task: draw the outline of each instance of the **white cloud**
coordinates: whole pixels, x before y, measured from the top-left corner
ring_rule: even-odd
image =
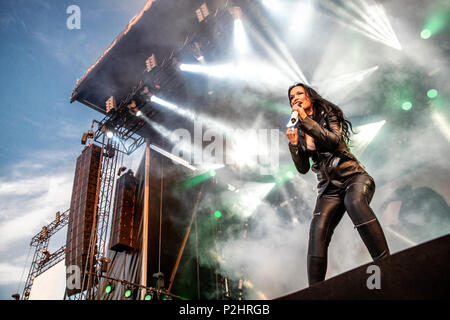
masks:
[[[0,201],[3,205],[0,209],[0,219],[2,222],[0,226],[0,252],[4,251],[14,242],[31,238],[35,234],[39,232],[42,226],[47,224],[53,220],[57,211],[63,211],[70,206],[70,200],[73,181],[73,173],[68,173],[43,175],[35,177],[24,178],[16,181],[0,178]]]
[[[28,256],[22,255],[9,260],[11,261],[6,261],[0,262],[0,285],[4,285],[15,284],[22,280],[22,284],[26,279],[20,279],[21,277],[24,278],[27,276],[28,268],[30,266],[25,266],[26,261]],[[32,257],[32,252],[30,252],[28,258],[28,263]]]

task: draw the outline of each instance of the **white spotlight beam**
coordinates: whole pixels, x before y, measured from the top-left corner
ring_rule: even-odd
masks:
[[[248,40],[244,29],[243,23],[241,19],[235,19],[234,22],[234,44],[239,53],[244,53],[248,52],[249,48]]]
[[[278,55],[278,59],[282,60],[286,64],[288,68],[294,71],[295,77],[294,76],[295,81],[301,80],[304,84],[309,84],[303,72],[294,59],[285,45],[278,36],[272,29],[265,25],[263,25],[265,31],[270,37],[276,46],[277,50],[272,50]],[[264,3],[269,11],[274,11],[278,15],[282,15],[284,20],[286,17],[286,8],[277,0],[275,1],[264,2]],[[311,11],[312,9],[309,2],[304,1],[299,4],[302,9],[307,9],[307,11]],[[272,48],[272,46],[264,42],[264,48],[267,50]],[[289,10],[292,10],[292,7],[289,7]],[[260,37],[260,41],[261,42],[262,37]],[[275,7],[278,10],[274,10]],[[253,33],[257,33],[254,30]]]
[[[276,184],[274,183],[262,183],[250,182],[240,187],[240,193],[238,202],[242,210],[241,214],[246,217],[248,217],[252,215],[258,207],[263,201],[266,196],[272,189]]]
[[[153,102],[154,102],[167,108],[168,109],[173,111],[182,116],[190,119],[193,120],[195,119],[195,114],[191,111],[180,107],[176,105],[162,99],[154,95],[149,99]]]
[[[327,15],[338,22],[372,39],[398,50],[402,50],[401,45],[391,25],[383,7],[379,4],[372,0],[350,0],[339,2],[346,7],[344,8],[332,1],[325,1],[321,3],[323,6],[327,7],[329,12]],[[356,15],[351,14],[351,12],[355,13]]]
[[[199,169],[193,166],[188,162],[181,158],[153,144],[150,144],[150,148],[165,156],[175,162],[180,164],[193,171],[198,171]]]
[[[323,81],[318,81],[313,83],[313,86],[318,88],[324,97],[328,96],[335,92],[339,91],[344,88],[351,84],[357,84],[364,80],[377,70],[378,70],[378,65],[370,68],[351,73],[346,74],[330,79]]]
[[[269,31],[270,35],[277,44],[279,50],[277,50],[262,37],[260,33],[251,26],[249,25],[247,29],[252,39],[258,42],[264,49],[269,56],[270,60],[282,70],[282,72],[289,80],[289,84],[300,79],[304,82],[308,83],[305,76],[296,63],[292,57],[289,52],[281,43],[274,33]]]
[[[266,28],[266,30],[269,34],[272,39],[275,43],[279,50],[282,55],[287,62],[290,67],[295,71],[298,78],[303,82],[306,84],[309,84],[304,74],[292,56],[287,48],[284,44],[275,33],[272,29],[268,28]]]
[[[187,107],[183,108],[155,96],[152,96],[152,102],[159,104],[166,107],[170,110],[184,117],[189,120],[193,121],[197,121],[209,124],[212,128],[216,129],[221,132],[227,132],[232,130],[232,127],[224,122],[219,121],[207,115],[199,113],[195,113],[191,111]],[[155,123],[151,123],[152,126],[159,126]]]
[[[401,50],[401,46],[391,25],[384,9],[383,6],[372,0],[359,0],[359,8],[355,3],[351,1],[346,2],[347,5],[354,8],[355,11],[357,11],[367,24],[367,25],[372,26],[375,31],[381,36],[379,37],[386,39],[386,42],[396,49]]]
[[[343,25],[348,27],[353,30],[359,33],[368,37],[373,40],[387,45],[387,40],[375,29],[370,25],[358,20],[353,16],[346,10],[340,7],[335,4],[331,4],[334,6],[331,10],[341,16],[329,16],[334,20]]]
[[[189,72],[194,73],[199,73],[211,76],[220,78],[229,77],[236,73],[234,72],[234,67],[230,64],[217,65],[213,65],[205,66],[207,65],[189,64],[181,64],[179,67],[181,71]]]
[[[368,124],[356,127],[354,131],[358,133],[354,135],[351,138],[353,146],[350,147],[355,156],[360,157],[364,152],[370,143],[375,137],[381,129],[386,122],[387,121],[383,120],[378,122]]]
[[[385,226],[383,227],[387,229],[386,230],[400,239],[412,246],[416,246],[417,244],[408,238],[395,231],[391,228],[387,226]]]
[[[432,117],[433,121],[434,121],[444,137],[450,142],[450,126],[448,122],[444,116],[436,111],[433,111],[432,113]]]

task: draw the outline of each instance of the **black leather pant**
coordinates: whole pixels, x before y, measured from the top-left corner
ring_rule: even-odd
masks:
[[[379,222],[369,205],[375,191],[375,184],[372,178],[367,174],[358,174],[349,178],[341,189],[333,185],[328,187],[328,189],[322,196],[317,199],[310,228],[307,265],[309,286],[310,285],[324,280],[327,267],[327,252],[330,241],[335,228],[341,219],[346,210],[359,233],[373,260],[376,260],[389,255],[389,249],[383,232]]]

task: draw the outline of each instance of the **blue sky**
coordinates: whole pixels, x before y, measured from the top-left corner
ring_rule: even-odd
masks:
[[[100,114],[77,102],[70,104],[69,100],[76,82],[123,29],[133,16],[145,6],[146,0],[1,0],[0,5],[0,67],[2,71],[0,75],[0,105],[1,111],[0,126],[3,130],[0,148],[0,299],[11,299],[11,294],[17,291],[32,236],[40,231],[41,227],[54,219],[55,211],[69,209],[71,191],[76,158],[82,150],[80,142],[82,133],[88,129],[93,118],[102,119]],[[69,30],[65,24],[69,16],[65,11],[69,5],[79,5],[81,12],[81,30]],[[20,289],[21,291],[29,268],[27,263]]]

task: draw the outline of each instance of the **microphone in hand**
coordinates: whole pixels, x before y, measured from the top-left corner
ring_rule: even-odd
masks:
[[[290,118],[287,124],[287,127],[295,127],[297,125],[298,121],[298,116],[299,116],[297,111],[293,111],[291,114]]]

